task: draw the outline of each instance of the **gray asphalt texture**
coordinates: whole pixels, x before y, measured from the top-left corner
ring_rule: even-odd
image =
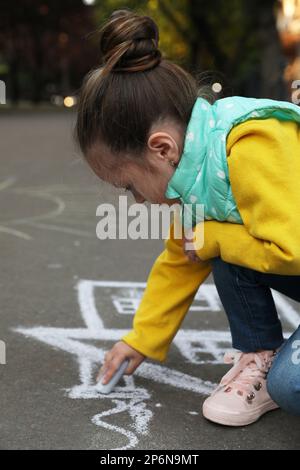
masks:
[[[97,179],[79,154],[72,141],[72,132],[75,116],[72,112],[19,111],[1,113],[0,140],[1,169],[0,188],[0,215],[1,265],[0,276],[1,322],[0,339],[6,342],[6,365],[0,365],[1,387],[0,449],[150,449],[154,450],[175,449],[195,450],[208,449],[300,449],[300,419],[279,410],[268,413],[255,424],[240,428],[229,428],[213,424],[202,418],[201,407],[206,395],[200,391],[202,380],[204,389],[217,383],[228,369],[222,362],[223,350],[231,346],[226,339],[229,331],[224,311],[215,295],[212,276],[201,287],[193,308],[187,315],[180,329],[195,332],[194,344],[188,336],[172,346],[164,364],[148,359],[139,373],[120,381],[117,394],[105,398],[96,396],[93,379],[98,368],[97,356],[111,348],[120,333],[131,328],[134,303],[142,294],[142,287],[133,283],[144,283],[155,259],[163,249],[163,240],[99,240],[96,236],[96,208],[100,203],[109,202],[117,205],[119,194],[124,194]],[[300,313],[298,304],[285,298],[283,310],[292,309],[294,317]],[[94,315],[100,315],[105,327],[93,337],[93,327],[97,322]],[[285,329],[289,334],[294,329],[283,312]],[[208,330],[211,339],[215,333],[217,343],[202,341]],[[91,323],[88,329],[86,323],[87,315]],[[189,385],[195,380],[194,390]]]

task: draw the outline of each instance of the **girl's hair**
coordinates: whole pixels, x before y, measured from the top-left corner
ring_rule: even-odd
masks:
[[[159,40],[159,31],[153,19],[147,16],[141,16],[128,9],[115,10],[100,31],[100,49],[103,59],[103,65],[89,72],[84,80],[79,97],[75,136],[84,155],[97,140],[104,143],[112,153],[117,155],[124,152],[135,157],[141,157],[145,151],[149,132],[153,124],[166,118],[186,127],[196,100],[200,94],[209,101],[213,101],[213,96],[205,86],[198,89],[196,79],[181,67],[163,58],[158,46]]]

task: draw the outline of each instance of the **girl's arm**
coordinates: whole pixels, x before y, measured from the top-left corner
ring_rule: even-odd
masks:
[[[166,247],[156,260],[149,274],[146,287],[140,304],[135,314],[133,322],[133,328],[129,333],[122,337],[122,341],[146,356],[153,359],[163,362],[166,358],[170,345],[180,326],[190,306],[199,287],[205,280],[211,271],[211,267],[209,261],[197,263],[190,261],[184,253],[183,240],[174,238],[174,221],[170,227],[169,237],[164,243]]]

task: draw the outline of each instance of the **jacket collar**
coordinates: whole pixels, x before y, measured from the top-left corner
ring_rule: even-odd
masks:
[[[196,175],[201,171],[201,167],[207,151],[207,134],[206,130],[209,125],[209,118],[211,115],[211,110],[212,106],[209,102],[202,98],[198,97],[193,107],[190,119],[186,129],[184,141],[183,151],[178,165],[171,179],[169,180],[165,195],[168,199],[180,198],[184,201],[184,197],[195,182]]]

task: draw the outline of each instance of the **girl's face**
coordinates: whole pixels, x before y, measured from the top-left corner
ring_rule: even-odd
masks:
[[[172,124],[169,122],[152,128],[148,139],[146,153],[140,158],[132,158],[126,155],[117,157],[110,152],[100,143],[95,145],[88,153],[86,157],[90,165],[96,174],[103,180],[119,188],[123,188],[131,191],[137,203],[142,203],[146,201],[157,204],[161,204],[165,203],[169,205],[180,202],[180,199],[166,199],[165,194],[168,183],[175,171],[183,150],[184,134],[184,130],[177,124]]]

